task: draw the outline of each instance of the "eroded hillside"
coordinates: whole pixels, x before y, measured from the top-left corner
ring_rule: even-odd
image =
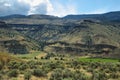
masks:
[[[5,40],[7,39],[12,40],[10,39],[19,41],[20,44],[24,44],[27,48],[27,49],[31,49],[36,50],[36,46],[37,48],[37,50],[42,48],[42,50],[44,50],[43,48],[46,47],[46,46],[51,48],[52,45],[48,45],[45,43],[63,42],[63,43],[76,44],[81,44],[86,45],[86,47],[96,46],[100,45],[104,50],[104,46],[108,45],[113,46],[117,48],[120,48],[120,29],[118,17],[116,20],[118,21],[114,22],[112,19],[112,18],[111,14],[112,14],[119,17],[119,16],[115,14],[119,12],[114,12],[114,13],[103,14],[106,20],[104,21],[103,22],[102,17],[99,16],[101,15],[92,15],[96,17],[85,17],[78,19],[70,19],[62,18],[46,15],[31,15],[27,16],[19,15],[14,15],[3,17],[0,18],[3,22],[4,20],[10,28],[10,30],[1,28],[2,35],[6,35],[4,37],[2,36],[1,40],[5,38]],[[58,47],[62,48],[63,47],[59,45],[55,47]],[[75,45],[74,50],[78,49],[77,48]],[[7,34],[12,34],[8,36]],[[72,46],[68,46],[71,48],[72,48]],[[67,47],[66,45],[63,46]],[[109,17],[109,18],[106,17],[110,16]],[[95,49],[94,53],[96,51]],[[108,48],[110,47],[105,47]],[[100,49],[101,51],[101,48]],[[111,52],[111,49],[110,50]],[[98,51],[99,53],[99,50]]]

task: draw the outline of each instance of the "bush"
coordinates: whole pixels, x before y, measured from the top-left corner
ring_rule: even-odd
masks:
[[[62,69],[56,69],[51,75],[50,80],[63,80],[62,71]]]
[[[107,76],[106,76],[105,72],[99,72],[93,71],[92,80],[107,80]]]
[[[30,69],[36,69],[37,67],[37,65],[35,61],[31,61],[27,62],[27,63]]]
[[[11,69],[18,69],[20,65],[21,64],[15,61],[12,61],[8,63],[8,68]]]
[[[51,71],[58,68],[62,68],[63,70],[64,67],[62,62],[56,61],[58,62],[46,62],[42,67],[43,69],[47,68],[47,70]]]
[[[28,68],[28,65],[26,64],[22,64],[19,68],[20,70],[24,70]]]
[[[31,72],[29,71],[24,74],[24,79],[26,80],[30,80],[31,76]]]
[[[0,70],[2,70],[3,66],[3,65],[0,61]]]
[[[0,80],[4,80],[2,78],[2,74],[0,74]]]
[[[79,71],[75,71],[73,74],[72,78],[74,79],[72,80],[91,80],[87,78],[89,77],[87,76],[83,73]]]
[[[118,73],[112,72],[110,75],[110,77],[114,79],[118,79],[120,76]]]
[[[68,69],[64,69],[58,68],[56,69],[55,69],[53,73],[51,75],[50,80],[73,80],[73,75],[74,75],[72,71]],[[74,80],[75,80],[75,79],[74,78]]]
[[[19,72],[15,69],[14,69],[10,71],[9,70],[8,75],[10,77],[17,77],[18,73]]]
[[[41,77],[45,77],[46,75],[44,71],[40,69],[34,69],[33,74],[34,76]]]

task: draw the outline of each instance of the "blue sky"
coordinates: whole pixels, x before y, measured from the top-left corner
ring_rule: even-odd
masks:
[[[120,0],[0,0],[0,16],[3,16],[13,14],[22,14],[26,15],[35,14],[43,14],[59,16],[64,16],[70,14],[97,14],[104,13],[112,11],[120,11]]]
[[[93,14],[104,13],[112,11],[119,11],[120,9],[120,0],[56,0],[58,3],[64,6],[68,5],[71,6],[71,5],[75,7],[73,7],[75,11],[75,14]],[[55,0],[51,0],[53,4],[56,3]],[[73,13],[74,15],[74,12]]]

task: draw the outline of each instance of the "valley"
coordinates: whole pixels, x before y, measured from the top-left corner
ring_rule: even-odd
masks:
[[[70,15],[63,17],[59,17],[48,15],[17,15],[19,14],[4,16],[5,17],[0,17],[0,80],[119,80],[120,78],[120,15],[119,17],[120,12],[118,11],[116,12],[112,12],[103,14],[83,15]]]

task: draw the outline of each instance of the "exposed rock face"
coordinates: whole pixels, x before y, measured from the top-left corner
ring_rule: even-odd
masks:
[[[0,52],[7,52],[17,54],[22,54],[29,53],[29,51],[33,49],[34,51],[34,49],[38,49],[39,48],[38,44],[32,42],[32,41],[33,40],[29,41],[30,39],[27,37],[23,35],[17,31],[13,29],[11,28],[13,27],[8,27],[8,24],[4,23],[6,22],[0,21]]]
[[[6,28],[7,26],[5,22],[1,21],[0,22],[0,28]]]
[[[86,45],[86,41],[89,44],[95,45],[97,46],[92,48],[97,48],[101,47],[101,51],[103,49],[104,51],[104,46],[107,45],[115,46],[120,48],[119,42],[120,40],[120,26],[119,19],[120,21],[119,14],[120,12],[114,12],[114,13],[90,15],[74,15],[66,17],[61,18],[47,15],[30,15],[26,16],[14,15],[0,18],[1,22],[0,21],[1,27],[5,27],[10,26],[11,29],[8,30],[7,28],[2,30],[1,28],[0,31],[0,40],[14,40],[12,39],[25,43],[23,42],[27,42],[27,45],[25,46],[29,45],[29,47],[33,46],[32,49],[34,49],[33,43],[34,44],[38,43],[38,47],[41,42],[48,42],[46,43],[53,42],[63,42],[75,44],[82,44]],[[64,48],[58,45],[53,48],[53,46],[52,45],[52,49],[63,49],[60,51],[64,51],[77,52],[82,52],[83,49],[77,49],[70,46],[68,47],[66,44]],[[3,22],[1,21],[5,21],[7,24],[7,25]],[[116,21],[116,20],[118,21],[114,23],[113,20]],[[24,41],[19,41],[21,40],[26,40]],[[33,41],[32,45],[31,42],[31,41]],[[106,47],[109,48],[109,46]],[[102,44],[102,48],[101,46]],[[51,48],[51,45],[50,46]]]

